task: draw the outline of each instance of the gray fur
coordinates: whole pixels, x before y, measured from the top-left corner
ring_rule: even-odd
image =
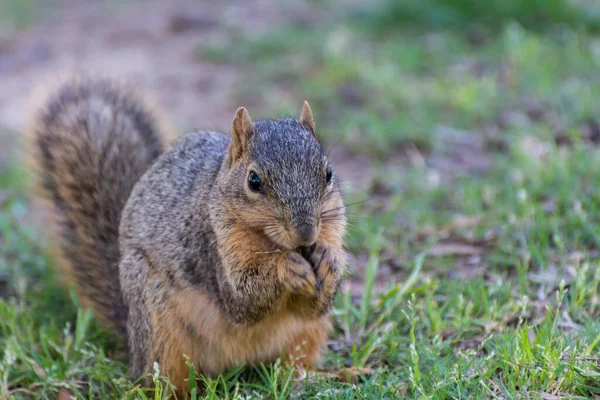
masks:
[[[33,133],[45,196],[53,203],[62,253],[72,271],[80,296],[87,298],[100,316],[116,325],[128,339],[132,375],[138,376],[149,371],[153,362],[168,354],[160,336],[177,330],[198,338],[193,324],[171,313],[179,290],[205,293],[226,320],[226,325],[250,326],[266,319],[281,302],[285,291],[294,307],[289,309],[313,320],[328,311],[342,275],[344,258],[340,237],[345,228],[343,210],[323,218],[323,204],[334,196],[338,204],[343,204],[336,179],[328,185],[325,170],[328,162],[310,127],[290,118],[256,121],[240,149],[240,157],[232,161],[231,135],[217,132],[200,132],[187,135],[165,153],[167,138],[159,131],[153,114],[144,107],[141,99],[108,81],[85,79],[64,84],[41,111]],[[313,253],[302,256],[299,248],[266,233],[268,226],[310,237],[311,229],[316,233],[322,221],[338,225],[338,238],[332,240],[333,249],[322,243]],[[254,168],[259,175],[264,187],[260,194],[248,194],[248,170]],[[152,331],[158,317],[166,313],[178,319],[175,326],[160,326],[161,334]],[[244,229],[263,233],[243,236]],[[275,255],[256,256],[264,250]],[[312,289],[312,298],[302,297]]]

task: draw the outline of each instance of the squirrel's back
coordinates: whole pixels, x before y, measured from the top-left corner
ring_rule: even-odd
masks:
[[[124,335],[127,315],[120,290],[118,266],[119,261],[118,230],[122,210],[135,183],[175,138],[160,118],[158,112],[133,88],[110,80],[79,76],[68,79],[44,96],[40,106],[36,107],[26,130],[26,150],[37,177],[37,199],[48,203],[51,218],[50,239],[58,257],[58,265],[75,287],[84,306],[93,308],[100,319],[113,325]]]
[[[170,150],[160,157],[140,180],[133,190],[122,214],[122,221],[119,233],[122,256],[130,249],[149,252],[152,259],[164,269],[169,278],[177,280],[177,286],[201,285],[211,292],[217,289],[216,270],[219,263],[215,241],[215,235],[209,217],[209,208],[213,194],[216,177],[230,140],[228,136],[217,132],[198,132],[185,135]],[[143,272],[133,268],[120,271],[122,279],[133,281]]]

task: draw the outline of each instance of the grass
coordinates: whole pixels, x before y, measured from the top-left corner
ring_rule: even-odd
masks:
[[[366,18],[362,18],[362,22],[369,28],[379,32],[394,29],[399,26],[424,27],[431,29],[449,28],[460,29],[502,29],[507,21],[514,21],[531,29],[544,31],[557,26],[566,26],[573,29],[583,29],[587,31],[597,32],[600,27],[600,8],[592,2],[584,0],[567,1],[561,0],[496,0],[485,2],[474,0],[387,0],[380,8],[365,10]]]
[[[537,1],[490,2],[490,7],[471,12],[474,1],[438,0],[419,8],[416,2],[385,2],[374,11],[343,14],[330,10],[331,17],[310,28],[288,27],[261,38],[241,39],[201,48],[201,55],[216,62],[243,64],[252,78],[239,89],[239,98],[261,98],[263,116],[299,111],[301,100],[307,97],[316,113],[320,136],[342,159],[366,157],[370,162],[354,166],[352,172],[369,183],[362,185],[351,180],[345,185],[351,225],[347,243],[354,256],[352,284],[339,295],[333,312],[335,327],[323,367],[332,371],[348,366],[374,368],[374,373],[353,383],[319,379],[311,383],[294,383],[289,371],[277,365],[235,370],[214,380],[189,372],[199,398],[308,398],[330,399],[413,398],[453,399],[488,398],[519,399],[592,398],[600,394],[600,256],[600,128],[599,37],[595,36],[594,4],[553,0],[547,10]],[[81,398],[164,398],[168,384],[157,369],[153,377],[160,389],[146,394],[124,375],[126,367],[119,344],[57,283],[31,213],[23,178],[16,168],[0,174],[0,398],[54,398],[63,389]],[[432,18],[451,10],[457,22],[440,22]],[[416,28],[409,12],[431,22]],[[460,28],[463,21],[473,21],[474,30]]]
[[[0,0],[0,37],[5,34],[24,29],[32,24],[36,17],[36,11],[39,6],[35,0]]]

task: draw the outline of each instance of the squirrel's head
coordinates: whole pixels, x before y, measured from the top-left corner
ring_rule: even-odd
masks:
[[[242,107],[237,110],[233,123],[231,143],[222,167],[218,193],[220,202],[228,212],[233,215],[241,229],[255,230],[265,234],[273,243],[288,249],[310,246],[320,237],[326,240],[341,240],[346,224],[343,202],[336,175],[317,139],[313,115],[309,105],[305,102],[299,119],[288,118],[273,120],[252,121],[246,109]]]

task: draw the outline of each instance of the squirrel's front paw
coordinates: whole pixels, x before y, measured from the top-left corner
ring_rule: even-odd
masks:
[[[321,245],[316,245],[309,254],[305,254],[312,267],[316,275],[317,283],[317,287],[320,292],[320,308],[326,309],[331,305],[339,284],[343,271],[343,264],[337,252],[330,249],[329,247]]]
[[[311,264],[297,252],[289,252],[285,257],[283,264],[280,269],[280,278],[282,282],[291,292],[302,293],[308,296],[314,296],[316,293],[316,285],[317,287],[316,277]]]

